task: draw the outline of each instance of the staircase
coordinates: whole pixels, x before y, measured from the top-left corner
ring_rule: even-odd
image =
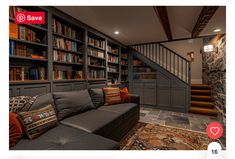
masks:
[[[189,112],[192,113],[201,114],[206,115],[217,116],[217,110],[216,112],[215,107],[211,97],[210,87],[208,85],[204,84],[192,84],[191,87],[191,106]]]

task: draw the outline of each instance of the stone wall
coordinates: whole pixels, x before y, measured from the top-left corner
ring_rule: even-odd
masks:
[[[211,86],[212,96],[213,99],[220,118],[223,123],[227,122],[226,121],[226,36],[224,35],[218,35],[218,36],[207,38],[205,38],[203,42],[205,46],[207,44],[213,44],[216,48],[217,46],[217,51],[215,52],[206,53],[202,52],[202,64],[203,70],[202,77],[203,83],[209,84]]]

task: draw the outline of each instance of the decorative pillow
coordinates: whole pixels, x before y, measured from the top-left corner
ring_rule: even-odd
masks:
[[[28,96],[15,96],[17,97],[13,97],[9,98],[9,111],[12,112],[17,112],[15,113],[22,111],[27,111],[31,105],[32,105],[36,98],[36,96],[32,97]]]
[[[20,112],[18,113],[19,117],[20,120],[27,135],[30,139],[33,139],[39,136],[51,128],[56,126],[57,124],[57,118],[54,109],[52,105],[47,105],[46,107],[39,109],[31,111],[25,112]]]
[[[130,102],[130,98],[128,94],[129,94],[128,88],[126,87],[122,88],[121,87],[120,92],[122,102]]]
[[[55,105],[57,112],[58,120],[61,120],[67,117],[81,113],[90,109],[94,109],[95,107],[92,102],[91,98],[87,89],[84,90],[68,92],[57,92],[53,93],[54,101],[55,101]]]
[[[115,88],[109,87],[111,88],[103,88],[104,93],[105,97],[105,104],[103,105],[110,105],[122,103],[120,94],[120,90],[119,88]]]
[[[17,113],[9,112],[9,141],[10,147],[11,147],[17,144],[20,139],[23,135],[23,131],[21,125],[21,124],[17,117],[19,115],[15,114]]]
[[[89,94],[90,92],[91,99],[93,103],[96,108],[100,106],[104,105],[104,94],[102,89],[100,88],[93,88],[89,89]]]

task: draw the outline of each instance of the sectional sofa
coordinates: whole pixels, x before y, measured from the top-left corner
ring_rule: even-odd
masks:
[[[58,125],[50,129],[38,137],[32,140],[24,137],[14,146],[9,149],[14,150],[114,150],[119,149],[119,142],[123,137],[139,120],[139,96],[128,94],[132,102],[105,106],[97,106],[97,99],[93,98],[87,89],[83,90],[70,92],[58,92],[46,94],[38,96],[34,102],[28,110],[29,111],[38,109],[50,104],[54,107],[58,120]],[[90,102],[96,103],[96,107],[89,107]]]

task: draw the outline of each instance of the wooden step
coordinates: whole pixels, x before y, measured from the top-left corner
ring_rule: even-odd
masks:
[[[210,90],[201,90],[193,89],[192,91],[191,89],[191,94],[194,95],[210,95]]]
[[[201,89],[206,90],[210,89],[209,85],[205,84],[191,84],[191,89]]]
[[[214,108],[214,104],[211,102],[197,101],[191,101],[191,107],[195,107],[193,106],[199,107],[210,108]]]
[[[200,114],[207,115],[217,116],[217,111],[214,109],[205,108],[191,107],[189,112],[192,113]]]
[[[191,100],[194,101],[212,101],[212,100],[211,96],[201,95],[191,95]]]

